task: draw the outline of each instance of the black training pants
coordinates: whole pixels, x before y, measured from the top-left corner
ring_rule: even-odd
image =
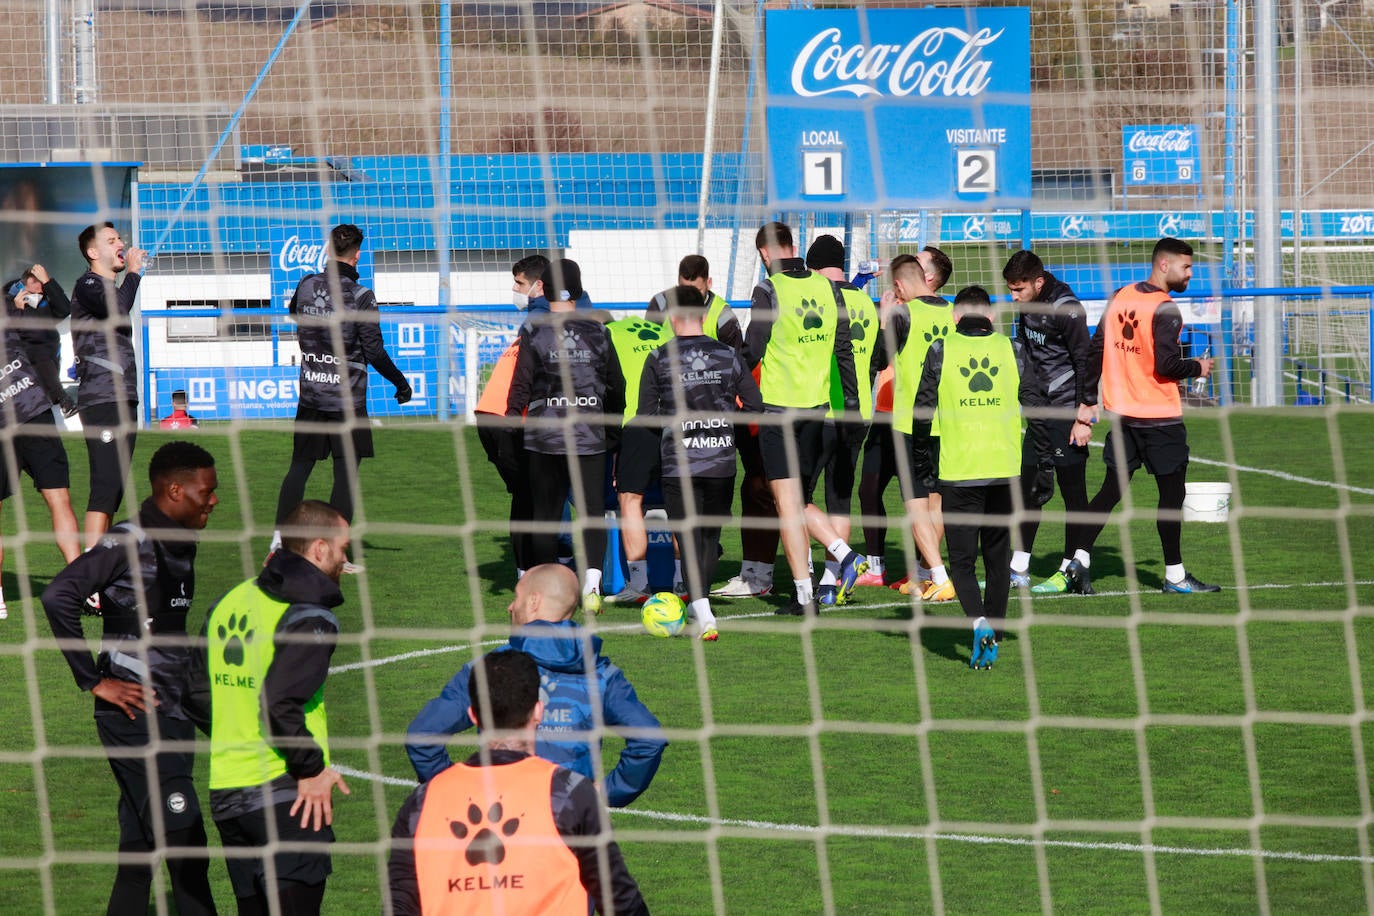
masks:
[[[986,617],[999,633],[1007,612],[1010,586],[1011,532],[1013,517],[1012,482],[962,486],[940,485],[950,577],[964,612],[969,618]],[[975,565],[981,548],[987,587],[983,593],[979,592]]]
[[[719,543],[723,520],[730,518],[733,502],[734,476],[716,478],[696,477],[692,478],[664,477],[662,483],[667,513],[673,522],[682,554],[682,563],[690,600],[707,599],[719,556]]]
[[[606,454],[576,455],[548,454],[527,450],[531,515],[536,527],[531,543],[530,566],[559,561],[558,535],[563,516],[563,507],[571,488],[573,503],[578,515],[575,544],[580,544],[579,570],[601,569],[607,546],[605,482]],[[579,471],[574,481],[573,467]]]

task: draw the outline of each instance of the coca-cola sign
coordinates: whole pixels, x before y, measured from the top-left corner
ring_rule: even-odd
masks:
[[[790,75],[791,90],[799,97],[816,97],[835,94],[865,95],[971,97],[980,95],[989,87],[993,62],[982,54],[1002,37],[1005,31],[982,28],[972,32],[956,27],[927,28],[903,43],[866,43],[848,39],[838,27],[820,29],[802,47],[792,64]]]
[[[1122,129],[1123,171],[1124,183],[1128,186],[1167,185],[1197,185],[1201,177],[1198,130],[1195,125],[1126,125]]]
[[[870,9],[860,8],[765,11],[766,126],[769,152],[768,201],[775,209],[841,212],[961,207],[979,210],[1030,205],[1030,12],[1024,7],[949,7],[914,9]]]
[[[283,241],[277,255],[278,268],[284,273],[317,273],[324,270],[327,254],[326,246],[320,241],[303,241],[300,235],[292,234]]]

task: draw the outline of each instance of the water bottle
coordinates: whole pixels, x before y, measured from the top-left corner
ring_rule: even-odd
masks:
[[[1207,394],[1210,380],[1209,377],[1199,376],[1191,382],[1190,386],[1192,394],[1199,397],[1203,397]],[[1211,358],[1211,350],[1209,346],[1204,351],[1201,358],[1206,359]]]
[[[857,273],[861,274],[876,275],[881,271],[881,262],[877,260],[864,260],[859,263],[857,269]]]

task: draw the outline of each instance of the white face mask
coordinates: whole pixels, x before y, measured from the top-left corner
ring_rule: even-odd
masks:
[[[525,294],[517,292],[512,292],[512,300],[515,307],[521,310],[527,310],[529,306],[529,296]]]

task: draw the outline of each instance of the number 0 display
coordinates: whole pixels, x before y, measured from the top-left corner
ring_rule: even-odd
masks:
[[[964,149],[956,151],[956,191],[961,194],[988,194],[995,193],[997,189],[996,149]]]

